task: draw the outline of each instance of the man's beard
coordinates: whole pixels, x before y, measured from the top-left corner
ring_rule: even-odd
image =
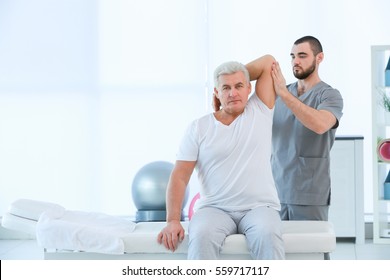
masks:
[[[307,69],[302,72],[297,72],[293,71],[294,76],[298,79],[301,80],[303,80],[310,76],[315,70],[316,68],[316,64],[314,60],[312,64],[308,69]]]

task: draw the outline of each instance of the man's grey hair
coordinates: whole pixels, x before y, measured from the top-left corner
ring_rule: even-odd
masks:
[[[214,72],[214,84],[216,88],[219,88],[219,77],[222,75],[228,75],[233,74],[238,72],[242,72],[247,80],[248,84],[250,83],[250,76],[248,71],[246,67],[242,63],[234,61],[229,61],[231,62],[226,62],[217,67]]]

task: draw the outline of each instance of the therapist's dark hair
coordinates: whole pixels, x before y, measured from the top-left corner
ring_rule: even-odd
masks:
[[[324,51],[320,42],[320,41],[316,38],[312,36],[304,36],[304,37],[297,39],[294,43],[294,45],[296,45],[307,42],[309,43],[314,55],[316,55]]]

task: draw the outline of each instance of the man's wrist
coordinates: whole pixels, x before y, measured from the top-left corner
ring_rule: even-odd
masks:
[[[180,217],[179,219],[175,218],[167,218],[167,223],[180,223]]]

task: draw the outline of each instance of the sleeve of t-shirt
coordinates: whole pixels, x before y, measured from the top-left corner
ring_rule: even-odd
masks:
[[[336,117],[339,122],[343,114],[342,112],[343,108],[343,99],[339,91],[335,89],[329,89],[324,92],[322,97],[323,99],[321,103],[318,107],[317,109],[320,110],[325,110],[329,111]]]
[[[176,155],[176,160],[189,161],[196,161],[198,157],[199,145],[197,139],[198,139],[197,134],[197,127],[198,123],[197,121],[193,121],[187,128],[186,132],[185,132],[180,144],[179,147],[178,151]]]
[[[274,107],[272,109],[265,105],[262,101],[256,94],[257,93],[253,93],[250,97],[248,103],[249,106],[251,103],[258,108],[259,108],[262,113],[269,118],[273,119]]]

